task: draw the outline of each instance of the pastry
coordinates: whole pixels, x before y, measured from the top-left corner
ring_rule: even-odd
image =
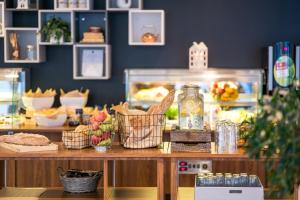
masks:
[[[37,89],[34,93],[31,88],[28,92],[25,92],[24,95],[26,97],[54,97],[56,95],[56,91],[53,89],[51,88],[44,91],[46,92],[43,92],[40,88],[37,88]]]
[[[102,32],[87,32],[83,33],[83,38],[81,42],[84,43],[104,43],[104,36]]]
[[[78,90],[73,90],[67,93],[65,93],[63,89],[60,89],[61,97],[87,97],[89,95],[89,91],[88,89],[84,92],[82,92]]]
[[[10,135],[6,135],[0,136],[0,142],[3,142],[13,144],[29,146],[46,146],[50,144],[50,142],[48,138],[42,135],[25,133],[16,133],[18,134]]]
[[[89,129],[89,127],[85,125],[82,125],[78,126],[75,130],[75,132],[87,132]]]

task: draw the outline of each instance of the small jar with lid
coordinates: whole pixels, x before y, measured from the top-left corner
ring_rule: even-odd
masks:
[[[36,53],[34,45],[27,45],[26,48],[26,54],[27,60],[32,60],[30,61],[35,60],[36,55],[35,57],[35,55]]]
[[[204,128],[203,115],[204,117],[204,104],[203,95],[199,93],[199,91],[200,87],[196,85],[186,85],[182,87],[182,94],[180,94],[178,98],[179,112],[179,123],[180,129],[186,129],[203,130]]]

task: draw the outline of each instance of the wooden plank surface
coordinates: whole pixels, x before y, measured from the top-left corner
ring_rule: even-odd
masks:
[[[0,125],[0,132],[5,133],[6,133],[9,131],[11,131],[15,133],[23,132],[32,133],[41,133],[39,134],[48,133],[53,133],[60,134],[64,131],[70,130],[74,130],[76,128],[67,126],[55,127],[46,127],[31,125],[20,125],[16,126],[6,125]]]
[[[0,147],[6,149],[16,152],[22,153],[29,152],[33,152],[50,151],[57,151],[58,149],[58,145],[52,143],[46,146],[28,146],[22,145],[10,144],[2,142],[0,142]]]
[[[47,188],[49,189],[43,188],[6,188],[1,190],[0,191],[0,196],[1,200],[59,200],[63,199],[72,200],[99,200],[103,199],[103,190],[98,190],[92,193],[74,194],[68,193],[59,188]],[[111,195],[109,199],[112,200],[127,200],[131,199],[136,200],[156,200],[157,196],[156,195],[157,189],[149,187],[138,187],[140,188],[134,187],[136,188],[114,188],[110,190]]]
[[[164,160],[162,159],[158,160],[157,161],[157,199],[160,200],[164,200],[164,195],[165,197],[164,190]]]
[[[68,150],[63,147],[62,143],[58,143],[59,147],[58,151],[33,152],[27,153],[17,153],[6,149],[0,148],[0,160],[64,160],[97,160],[101,159],[132,160],[142,160],[140,159],[149,160],[154,160],[160,158],[179,158],[200,159],[223,160],[249,160],[248,156],[245,154],[244,150],[240,149],[234,154],[218,154],[214,152],[210,153],[197,153],[175,152],[171,152],[164,149],[159,149],[155,148],[149,149],[125,149],[120,146],[113,146],[111,149],[104,153],[100,153],[96,152],[93,148],[84,149],[80,150]]]
[[[171,160],[170,178],[170,184],[171,190],[170,188],[171,196],[171,200],[173,200],[177,199],[177,194],[178,196],[177,192],[178,186],[178,178],[177,163],[177,159],[173,158]]]

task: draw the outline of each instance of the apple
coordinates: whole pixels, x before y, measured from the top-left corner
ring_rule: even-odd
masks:
[[[214,81],[213,88],[218,88],[218,84],[219,83],[215,82]]]
[[[99,129],[99,123],[95,121],[96,122],[92,122],[92,126],[93,130],[95,130]]]
[[[100,138],[98,136],[94,135],[91,137],[91,141],[93,145],[97,145],[100,141]]]
[[[100,111],[98,114],[98,115],[95,116],[95,120],[98,122],[103,122],[106,118],[107,115],[106,114],[104,111]]]

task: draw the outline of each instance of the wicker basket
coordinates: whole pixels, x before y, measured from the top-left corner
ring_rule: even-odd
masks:
[[[65,171],[60,167],[57,169],[60,180],[64,188],[64,191],[72,193],[81,193],[92,192],[96,190],[97,188],[98,183],[104,172],[92,171],[71,170]],[[74,173],[76,175],[80,174],[82,175],[83,174],[87,176],[82,177],[74,177]]]
[[[81,149],[86,148],[91,146],[90,141],[91,136],[90,135],[90,130],[85,130],[87,131],[74,132],[76,131],[63,131],[62,137],[62,141],[63,141],[65,147],[69,149]]]
[[[161,114],[149,115],[124,115],[119,113],[116,115],[118,124],[118,132],[120,136],[120,141],[122,145],[126,148],[139,149],[155,147],[159,146],[162,143],[163,133],[165,126],[165,115]]]

